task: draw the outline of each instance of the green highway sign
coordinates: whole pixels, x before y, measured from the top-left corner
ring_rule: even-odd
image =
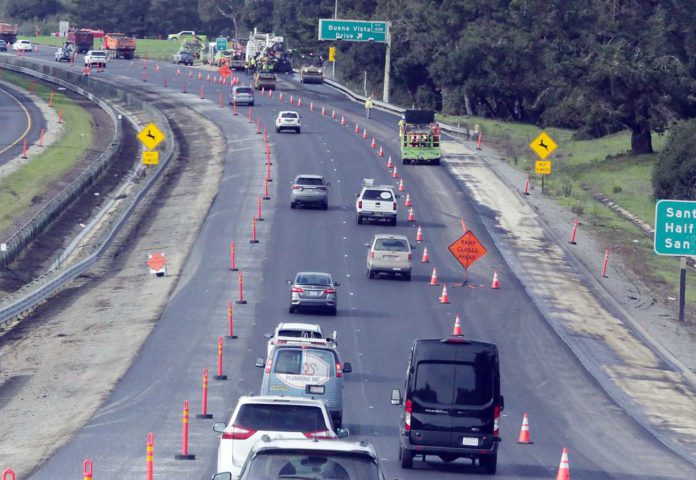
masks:
[[[222,51],[227,50],[227,39],[225,38],[217,38],[216,41],[216,50],[218,51]]]
[[[659,200],[656,205],[654,247],[655,252],[659,255],[684,256],[696,255],[696,201],[664,200]]]
[[[336,19],[319,19],[319,40],[341,40],[363,42],[372,41],[382,43],[387,43],[388,37],[388,22],[380,21],[340,20]]]

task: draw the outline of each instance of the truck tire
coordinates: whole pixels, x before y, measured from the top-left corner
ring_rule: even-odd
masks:
[[[400,447],[399,452],[399,458],[401,467],[405,469],[411,469],[413,466],[413,459],[414,455],[412,451]]]
[[[402,160],[402,164],[405,165],[409,165],[411,162],[411,160],[406,158],[403,158]]]
[[[494,475],[497,470],[497,453],[491,455],[487,455],[479,457],[479,463],[483,468],[485,473],[489,475]]]
[[[439,165],[440,163],[440,158],[436,158],[438,159],[434,159],[432,162],[433,165]]]
[[[356,219],[357,223],[358,224],[362,224],[363,220],[362,216],[361,215],[357,215]]]

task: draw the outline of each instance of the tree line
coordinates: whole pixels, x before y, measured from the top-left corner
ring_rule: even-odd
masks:
[[[635,153],[652,152],[651,132],[661,132],[676,120],[696,117],[696,11],[692,0],[462,0],[338,0],[338,18],[391,21],[391,98],[398,103],[454,114],[467,114],[576,129],[579,138],[597,137],[624,129],[632,131],[631,150]],[[329,43],[317,41],[318,18],[333,18],[336,0],[118,0],[27,0],[6,3],[6,14],[23,18],[41,18],[45,15],[66,15],[77,25],[123,31],[140,36],[155,37],[189,28],[211,35],[246,36],[253,27],[285,36],[287,46],[301,53],[327,54]],[[384,63],[385,45],[338,42],[337,71],[346,82],[361,83],[365,74],[370,80],[370,89],[380,93]]]

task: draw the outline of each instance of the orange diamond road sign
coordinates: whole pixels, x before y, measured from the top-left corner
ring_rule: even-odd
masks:
[[[232,75],[232,71],[231,70],[227,64],[223,64],[218,70],[218,72],[223,78],[227,78],[228,76]]]
[[[165,256],[160,253],[153,253],[155,254],[150,254],[147,263],[153,272],[157,272],[162,270],[166,264]]]
[[[486,249],[475,236],[471,231],[468,231],[450,245],[448,249],[465,269],[468,269],[470,266],[487,253]]]

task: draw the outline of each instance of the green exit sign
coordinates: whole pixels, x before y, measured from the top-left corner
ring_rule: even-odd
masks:
[[[227,48],[227,38],[217,38],[216,41],[216,50],[221,51],[226,50]]]
[[[344,20],[332,19],[319,19],[319,40],[339,40],[363,42],[371,41],[382,43],[386,43],[388,38],[388,22],[377,21]]]
[[[664,200],[659,200],[656,205],[654,248],[655,252],[660,255],[683,256],[696,255],[696,201]]]

